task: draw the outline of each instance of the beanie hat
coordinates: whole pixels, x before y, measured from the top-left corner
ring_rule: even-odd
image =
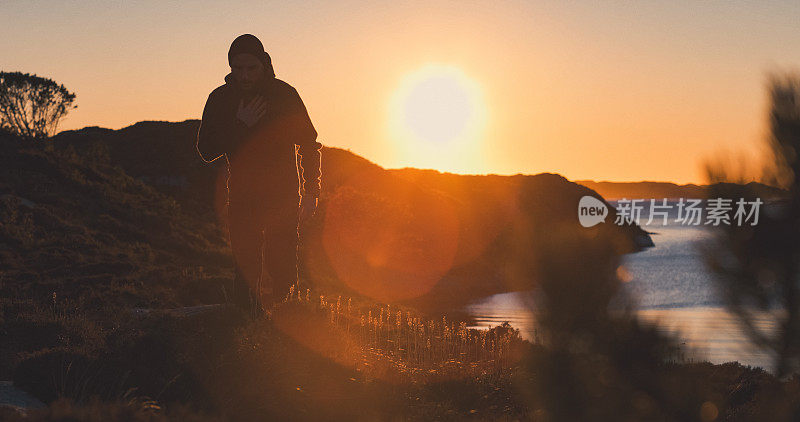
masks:
[[[271,57],[265,51],[262,43],[257,37],[251,34],[244,34],[236,38],[231,45],[228,54],[228,61],[230,65],[234,56],[243,53],[250,54],[257,58],[264,65],[266,73],[268,77],[275,77],[274,71],[271,61]]]

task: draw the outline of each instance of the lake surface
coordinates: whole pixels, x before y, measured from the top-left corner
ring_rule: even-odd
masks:
[[[737,361],[743,364],[771,369],[772,356],[756,348],[742,331],[735,317],[726,311],[717,296],[712,275],[706,267],[698,247],[710,237],[707,226],[682,226],[674,221],[677,215],[671,214],[668,226],[641,224],[645,230],[658,233],[651,235],[655,246],[644,251],[624,256],[623,265],[632,278],[622,287],[638,302],[638,313],[643,320],[650,321],[664,331],[675,334],[681,340],[683,349],[695,360],[707,360],[714,363]],[[494,295],[472,304],[466,308],[476,321],[476,327],[491,327],[507,321],[520,330],[525,339],[533,339],[535,322],[529,310],[525,307],[527,291]],[[768,331],[774,329],[776,320],[767,314],[762,314],[757,321],[759,328]]]

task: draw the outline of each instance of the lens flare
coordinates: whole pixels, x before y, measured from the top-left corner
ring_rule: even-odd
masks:
[[[323,234],[323,245],[330,262],[340,279],[351,288],[366,296],[385,302],[395,302],[419,297],[429,292],[451,267],[457,252],[459,240],[459,219],[454,207],[445,197],[417,192],[392,192],[387,197],[379,194],[369,186],[373,182],[367,177],[356,177],[349,185],[338,189],[327,204]]]

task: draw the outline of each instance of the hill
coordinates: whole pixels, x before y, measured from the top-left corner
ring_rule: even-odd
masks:
[[[530,273],[530,247],[524,235],[540,225],[591,232],[577,224],[577,202],[584,195],[600,196],[592,190],[554,174],[503,176],[465,176],[413,169],[387,170],[349,151],[325,147],[323,151],[323,183],[318,216],[303,229],[304,274],[316,285],[389,302],[402,302],[433,309],[457,307],[477,298],[500,292],[531,288],[531,280],[516,275]],[[59,133],[54,139],[54,145],[88,151],[106,148],[110,161],[138,180],[175,199],[183,210],[192,210],[193,217],[211,223],[215,211],[224,230],[225,161],[206,165],[195,154],[194,143],[199,121],[189,120],[180,123],[142,122],[117,131],[93,127]],[[647,234],[637,227],[621,227],[608,224],[599,229],[619,236],[621,251],[631,252],[652,244]]]
[[[361,417],[421,420],[528,419],[541,413],[531,395],[540,379],[549,390],[561,392],[563,373],[551,372],[553,357],[539,344],[524,343],[508,325],[481,332],[438,315],[426,318],[401,303],[430,310],[456,306],[487,293],[532,287],[536,249],[551,247],[531,233],[577,234],[588,239],[609,235],[620,250],[636,250],[648,237],[638,228],[602,224],[589,231],[575,226],[576,199],[595,192],[551,173],[532,176],[462,176],[416,169],[386,170],[348,151],[332,148],[323,150],[324,189],[320,214],[303,229],[304,279],[322,289],[354,296],[351,301],[299,294],[275,308],[269,318],[250,321],[232,307],[215,307],[215,312],[183,317],[166,312],[140,312],[137,308],[165,308],[223,302],[231,275],[229,248],[214,205],[224,167],[202,165],[194,154],[193,137],[197,122],[144,122],[119,131],[95,128],[63,133],[50,144],[27,144],[12,136],[0,133],[0,379],[13,379],[13,385],[50,405],[31,413],[32,420],[350,420]],[[660,366],[646,381],[669,380],[668,401],[694,413],[708,397],[720,397],[723,414],[775,412],[774,401],[795,400],[796,382],[783,384],[762,371],[733,364],[670,364]],[[27,420],[0,402],[0,420]],[[402,306],[380,304],[381,300],[400,302]],[[582,256],[567,257],[580,266]]]
[[[94,292],[95,300],[107,302],[121,301],[130,306],[160,306],[197,304],[223,299],[217,292],[203,297],[201,291],[209,291],[194,283],[207,277],[218,281],[227,278],[230,259],[224,235],[214,221],[189,211],[172,197],[129,175],[111,160],[102,145],[94,144],[79,148],[68,146],[22,144],[14,137],[0,134],[0,167],[3,175],[0,179],[0,249],[3,276],[8,281],[2,285],[4,297],[13,296],[8,289],[20,287],[16,294],[19,299],[55,294],[68,296]],[[133,287],[147,285],[147,297],[131,294]],[[195,273],[197,266],[207,272],[201,276]]]
[[[682,185],[666,182],[652,182],[648,181],[638,182],[610,182],[606,181],[598,182],[587,180],[583,180],[574,182],[594,190],[608,200],[615,200],[624,198],[631,199],[691,198],[698,199],[707,197],[713,186],[707,185],[686,184]],[[757,182],[751,182],[747,184],[748,190],[765,199],[771,199],[778,198],[786,194],[785,190]]]

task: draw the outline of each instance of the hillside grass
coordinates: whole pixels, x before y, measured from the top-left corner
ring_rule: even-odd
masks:
[[[465,321],[416,312],[413,308],[386,304],[338,290],[331,281],[309,290],[307,281],[269,312],[266,318],[250,319],[234,307],[224,306],[198,316],[180,317],[161,312],[140,313],[137,308],[160,309],[225,302],[232,278],[230,254],[224,232],[208,209],[197,209],[130,175],[115,164],[102,141],[77,150],[71,146],[23,144],[9,135],[0,136],[0,376],[48,404],[48,408],[29,412],[27,420],[163,421],[177,420],[547,420],[547,407],[534,397],[538,384],[557,392],[558,380],[547,378],[548,348],[526,342],[508,324],[485,331],[469,329]],[[715,403],[720,420],[757,420],[780,405],[795,406],[800,396],[797,379],[780,381],[761,370],[734,364],[719,365],[664,362],[658,373],[673,386],[675,397],[695,403]],[[23,419],[16,411],[0,409],[2,420]],[[699,420],[700,404],[689,410]],[[597,362],[580,362],[587,368],[599,367]]]

